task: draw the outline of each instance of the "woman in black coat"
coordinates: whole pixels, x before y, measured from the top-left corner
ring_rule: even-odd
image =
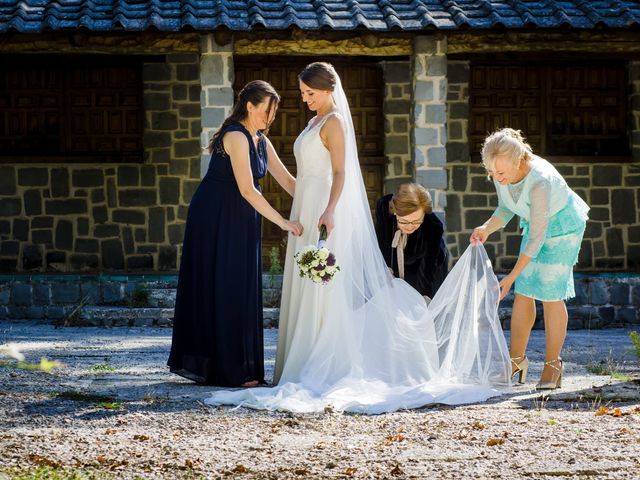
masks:
[[[376,232],[379,246],[387,264],[395,276],[402,278],[429,300],[433,297],[447,275],[449,255],[443,236],[444,230],[442,222],[432,211],[432,198],[423,186],[412,183],[407,183],[399,186],[395,193],[386,195],[379,199],[376,206]]]

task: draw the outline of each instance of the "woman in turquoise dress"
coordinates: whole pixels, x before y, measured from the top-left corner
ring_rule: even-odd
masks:
[[[519,374],[519,383],[525,383],[528,366],[526,348],[536,315],[535,300],[540,300],[543,304],[546,338],[546,350],[544,368],[537,389],[554,389],[561,386],[563,367],[560,355],[566,335],[568,317],[565,300],[574,297],[573,267],[577,261],[589,209],[586,203],[570,189],[565,180],[549,162],[533,154],[520,131],[504,128],[487,137],[482,148],[483,163],[495,185],[498,196],[498,206],[490,219],[473,231],[471,241],[485,242],[490,234],[505,226],[515,214],[519,216],[522,230],[522,239],[519,257],[511,272],[502,279],[500,298],[504,298],[515,281],[515,295],[512,312],[510,351],[513,375]]]

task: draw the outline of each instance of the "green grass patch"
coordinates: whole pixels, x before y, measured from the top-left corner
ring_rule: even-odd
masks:
[[[87,368],[91,371],[96,372],[110,372],[118,370],[114,367],[110,366],[107,364],[97,364]]]
[[[109,480],[114,478],[104,474],[84,469],[68,469],[57,466],[41,466],[33,468],[25,468],[5,470],[0,470],[0,478],[4,478],[3,475],[6,475],[8,479],[15,480]]]
[[[51,395],[55,398],[63,399],[68,400],[80,402],[103,403],[111,403],[115,401],[115,398],[108,396],[76,391],[64,391],[62,392],[55,392]]]

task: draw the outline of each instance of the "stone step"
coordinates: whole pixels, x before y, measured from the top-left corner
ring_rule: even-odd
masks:
[[[148,306],[155,308],[175,308],[176,288],[151,288],[148,292]],[[281,290],[277,288],[263,288],[263,303],[265,307],[278,307],[280,300]]]
[[[173,323],[173,316],[174,312],[173,308],[157,307],[149,307],[133,308],[113,306],[84,306],[74,318],[69,320],[69,325],[80,326],[125,326],[146,327],[150,326],[167,327],[171,327]],[[279,308],[263,308],[263,315],[264,319],[263,324],[265,328],[272,328],[277,327],[279,315]]]

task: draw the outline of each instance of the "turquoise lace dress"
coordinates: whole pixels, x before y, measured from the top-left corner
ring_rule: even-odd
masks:
[[[503,186],[494,181],[498,195],[498,206],[494,214],[506,224],[515,215],[519,215],[522,232],[521,253],[533,258],[517,279],[515,283],[515,293],[543,301],[551,301],[564,300],[575,296],[573,276],[573,267],[577,261],[586,223],[589,207],[576,193],[571,190],[564,179],[550,163],[539,157],[534,156],[530,161],[531,170],[520,182]]]

